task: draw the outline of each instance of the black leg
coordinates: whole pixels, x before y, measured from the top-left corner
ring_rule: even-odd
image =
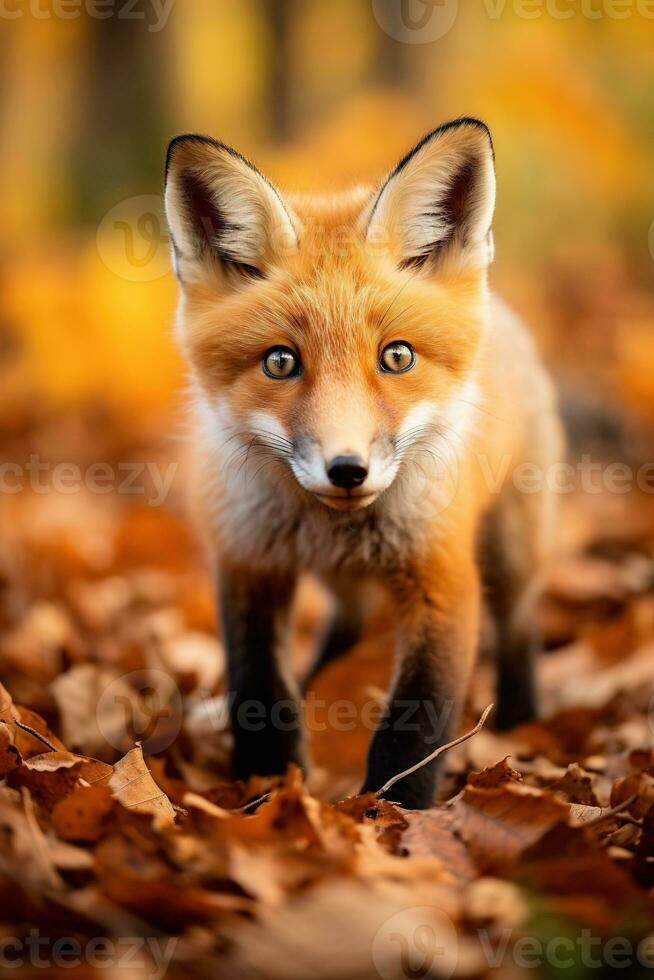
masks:
[[[506,630],[499,628],[499,633],[497,657],[498,670],[497,707],[495,714],[495,726],[500,730],[508,730],[516,726],[533,720],[537,715],[537,699],[535,679],[535,666],[536,656],[539,645],[536,631],[522,636],[514,635],[506,635]]]
[[[535,618],[536,604],[540,591],[536,574],[534,557],[531,553],[532,535],[528,526],[528,514],[524,514],[524,501],[509,498],[499,505],[488,521],[482,543],[482,557],[487,600],[496,626],[497,704],[494,719],[495,727],[505,731],[537,717],[537,698],[535,670],[537,654],[541,645]]]
[[[287,659],[287,637],[295,581],[289,578],[254,576],[247,570],[222,569],[219,586],[220,607],[227,658],[228,676],[228,693],[232,733],[234,738],[233,773],[236,778],[246,778],[253,774],[269,775],[283,773],[290,762],[304,763],[301,715],[297,690],[290,676]]]
[[[436,653],[424,651],[413,655],[411,664],[403,663],[387,708],[369,749],[366,777],[362,792],[378,791],[391,777],[422,761],[440,745],[448,742],[453,736],[460,712],[462,691],[454,679],[445,677]],[[384,796],[410,809],[424,809],[433,805],[437,791],[441,760],[437,759],[399,781]]]
[[[362,791],[378,791],[393,776],[424,760],[438,747],[455,738],[477,645],[479,593],[476,570],[471,569],[469,575],[457,579],[458,594],[448,598],[444,589],[434,596],[424,595],[402,612],[403,622],[400,631],[399,665],[387,709],[370,745],[365,783]],[[442,756],[399,781],[384,795],[407,808],[422,809],[432,806],[437,792]]]

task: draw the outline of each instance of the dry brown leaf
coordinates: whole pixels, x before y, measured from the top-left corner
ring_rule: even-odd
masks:
[[[194,793],[186,793],[183,798],[183,805],[190,810],[196,809],[212,817],[219,819],[223,819],[229,816],[229,811],[219,807],[204,797]]]
[[[200,794],[222,809],[229,810],[240,809],[253,801],[261,798],[282,782],[280,777],[267,777],[253,776],[246,781],[227,782],[212,780],[212,786]]]
[[[19,719],[19,714],[9,693],[4,686],[0,683],[0,721],[10,726],[14,722]]]
[[[269,980],[331,980],[337,978],[406,977],[408,966],[402,959],[403,944],[397,940],[405,937],[404,949],[421,930],[434,942],[427,947],[434,957],[427,960],[432,976],[452,976],[455,968],[461,977],[483,976],[485,961],[480,947],[456,929],[459,911],[458,904],[438,882],[427,885],[414,882],[385,883],[380,889],[352,878],[345,881],[328,879],[260,923],[243,921],[230,930],[230,947],[222,961],[226,977],[264,977]]]
[[[186,631],[168,639],[161,645],[160,654],[164,665],[176,676],[188,675],[193,678],[193,689],[199,689],[206,698],[206,692],[214,689],[223,676],[225,667],[223,647],[215,636],[197,631]]]
[[[98,760],[82,756],[78,756],[80,763],[80,780],[89,785],[93,785],[99,783],[106,783],[113,772],[114,767]]]
[[[616,929],[624,920],[624,909],[638,899],[638,889],[625,870],[612,861],[594,837],[587,831],[559,823],[554,826],[528,849],[523,852],[521,860],[512,870],[516,879],[555,895],[578,897],[579,905],[586,903],[586,915],[592,909],[592,914],[599,916],[596,928]]]
[[[210,582],[200,567],[184,520],[169,508],[139,507],[129,496],[62,501],[49,494],[11,523],[17,543],[0,551],[0,666],[0,751],[0,935],[18,935],[17,923],[31,923],[45,935],[117,936],[170,936],[178,951],[167,975],[182,980],[193,970],[206,977],[315,977],[408,975],[397,955],[401,943],[444,923],[425,921],[415,909],[442,912],[450,919],[459,976],[486,978],[488,963],[467,945],[478,929],[530,935],[535,911],[610,935],[651,921],[654,886],[654,810],[650,696],[654,686],[654,595],[650,595],[654,529],[654,497],[633,541],[615,539],[618,557],[565,559],[547,599],[544,618],[551,648],[538,664],[543,711],[538,721],[501,735],[488,729],[447,756],[443,791],[452,804],[407,814],[382,801],[350,796],[360,783],[371,726],[357,723],[352,731],[312,728],[310,751],[316,763],[308,788],[296,769],[283,778],[253,778],[246,784],[229,782],[228,698],[217,684],[223,663],[214,629]],[[391,665],[394,610],[372,607],[366,635],[349,657],[331,664],[314,686],[328,707],[347,693],[358,710],[384,702]],[[150,719],[135,688],[146,669],[163,668],[186,700],[184,724],[168,732],[156,757],[129,755],[115,767],[65,749],[86,751],[110,761],[133,745]],[[329,604],[311,583],[300,596],[294,667],[307,665],[323,627]],[[494,668],[480,663],[468,713],[492,699]],[[92,458],[136,458],[120,433],[112,432],[109,449],[92,443]],[[638,796],[626,811],[606,815],[610,794],[614,804]],[[508,980],[526,980],[526,973],[502,964]],[[19,712],[38,737],[15,729]],[[43,717],[15,707],[8,693]]]
[[[383,799],[378,798],[375,793],[368,793],[360,796],[350,797],[339,803],[335,804],[334,809],[349,816],[357,822],[371,824],[377,832],[377,839],[390,851],[395,851],[399,846],[403,831],[407,829],[408,825],[406,814],[393,804]]]
[[[474,879],[476,872],[476,868],[464,844],[455,832],[455,819],[449,807],[437,807],[424,811],[410,811],[405,813],[409,826],[402,836],[401,844],[409,858],[438,857],[442,863],[443,868],[459,882],[466,883]]]
[[[599,803],[593,789],[593,776],[581,768],[577,763],[573,763],[567,769],[564,775],[549,786],[549,790],[561,793],[570,804],[579,804],[590,807],[598,807]]]
[[[465,843],[480,871],[494,871],[503,873],[529,847],[559,822],[568,823],[569,807],[553,794],[530,788],[516,782],[508,782],[499,787],[488,789],[468,787],[452,807],[453,828]]]
[[[467,784],[479,788],[495,788],[509,782],[522,782],[522,775],[508,764],[508,756],[492,766],[486,768],[480,772],[474,772],[469,774]]]
[[[174,824],[175,820],[175,811],[167,796],[157,786],[145,762],[141,746],[137,745],[120,760],[115,765],[108,781],[112,794],[125,808],[153,815],[156,826],[160,828]]]
[[[131,743],[126,730],[126,721],[138,716],[138,695],[123,678],[114,670],[88,663],[77,665],[57,677],[50,686],[61,715],[63,737],[67,745],[76,750],[92,755],[105,755],[121,748],[126,751]],[[110,688],[111,696],[104,694]]]
[[[35,799],[43,806],[49,809],[71,792],[77,784],[81,769],[81,759],[71,753],[61,751],[44,753],[24,760],[20,768],[11,775],[11,784],[27,788]]]
[[[78,657],[82,648],[81,641],[66,609],[59,605],[49,602],[40,601],[34,604],[14,630],[5,635],[2,644],[2,654],[11,665],[19,665],[35,679],[42,683],[50,681],[61,669],[62,657],[65,652]]]
[[[492,924],[503,929],[518,929],[528,920],[529,908],[525,893],[513,883],[490,877],[480,877],[470,883],[465,894],[466,915],[479,929],[486,928]]]
[[[639,818],[643,818],[654,804],[654,774],[647,772],[635,773],[625,777],[617,779],[614,783],[611,793],[610,802],[612,807],[625,802],[635,794],[637,798],[629,808],[633,816]]]
[[[97,841],[105,832],[110,823],[110,818],[113,808],[113,797],[108,786],[78,786],[70,794],[55,805],[52,814],[53,829],[63,841]]]
[[[306,850],[309,845],[338,860],[350,858],[359,839],[357,825],[352,818],[310,796],[306,791],[301,772],[297,766],[291,765],[282,783],[271,794],[270,798],[260,806],[254,814],[230,814],[215,825],[220,836],[247,846],[257,846],[272,843],[290,842],[293,847]]]
[[[43,754],[45,749],[66,752],[66,746],[49,728],[45,721],[38,714],[23,706],[18,706],[19,720],[21,724],[32,730],[32,732],[16,727],[14,735],[14,742],[24,758],[28,758],[37,755]]]
[[[0,725],[0,776],[4,776],[21,765],[22,759],[19,751],[13,743],[11,737],[11,730],[3,721]]]
[[[144,669],[132,670],[127,675],[116,676],[104,686],[95,710],[98,727],[108,745],[113,749],[126,750],[138,741],[148,754],[158,752],[169,747],[177,737],[182,726],[183,705],[179,683],[169,671],[147,665]],[[148,655],[146,659],[155,663],[159,662],[155,657]]]
[[[44,889],[59,889],[63,884],[49,853],[49,843],[37,819],[29,792],[23,789],[18,802],[12,803],[0,800],[0,839],[7,841],[7,846],[0,850],[0,869],[12,879],[26,882],[34,888],[38,894]]]

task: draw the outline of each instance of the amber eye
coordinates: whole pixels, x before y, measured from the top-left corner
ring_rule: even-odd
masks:
[[[397,341],[386,346],[382,352],[380,360],[380,365],[382,370],[389,373],[402,373],[408,371],[414,366],[416,359],[415,353],[411,345],[403,341]]]
[[[279,346],[270,349],[263,358],[262,365],[265,374],[274,379],[285,379],[296,376],[300,373],[300,363],[298,355],[291,349],[283,346]]]

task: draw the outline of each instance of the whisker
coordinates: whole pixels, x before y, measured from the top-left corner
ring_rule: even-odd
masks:
[[[477,403],[473,401],[469,401],[465,399],[458,399],[461,403],[473,408],[480,412],[481,412],[501,422],[506,422],[507,420],[491,412]]]
[[[398,313],[389,321],[384,324],[384,329],[387,330],[396,322],[401,318],[407,315],[411,310],[415,308],[415,304],[412,304],[402,309],[399,313]]]
[[[386,318],[395,303],[405,288],[408,286],[419,270],[415,269],[404,283],[400,287],[383,314],[379,330],[382,330],[386,328]]]

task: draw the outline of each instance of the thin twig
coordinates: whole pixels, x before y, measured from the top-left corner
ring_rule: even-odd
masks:
[[[56,747],[45,737],[33,728],[19,721],[14,721],[15,726],[26,732],[39,741],[46,745],[50,750],[54,752],[58,751]]]
[[[629,814],[621,813],[621,819],[623,823],[628,825],[633,826],[642,831],[643,829],[643,819],[636,819]]]
[[[465,793],[466,786],[455,795],[449,799],[445,801],[444,805],[449,808],[453,807],[460,799],[462,799]]]
[[[241,806],[229,811],[230,813],[245,812],[249,811],[250,809],[268,801],[272,795],[272,791],[268,791],[260,796],[251,800],[247,803]]]
[[[394,776],[390,779],[377,791],[376,796],[380,797],[387,792],[397,782],[428,764],[450,749],[466,741],[478,733],[481,729],[495,704],[490,704],[486,708],[475,727],[468,732],[460,736],[447,744],[440,746],[424,759],[402,772]]]

